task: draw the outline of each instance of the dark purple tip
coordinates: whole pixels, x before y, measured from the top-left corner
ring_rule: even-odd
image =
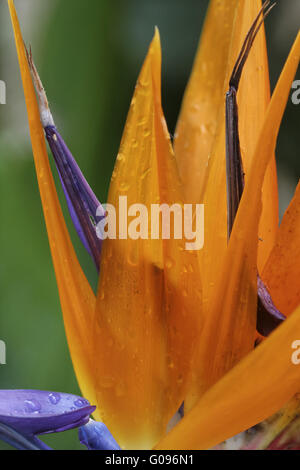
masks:
[[[283,322],[286,318],[275,306],[273,302],[270,294],[267,288],[259,276],[258,277],[257,283],[258,293],[257,316],[257,330],[260,334],[264,336],[268,336],[273,330]]]

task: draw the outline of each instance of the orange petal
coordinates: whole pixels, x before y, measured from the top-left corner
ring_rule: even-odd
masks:
[[[208,163],[217,130],[218,120],[224,109],[224,96],[228,83],[225,84],[226,71],[228,66],[228,58],[232,34],[232,29],[235,19],[238,0],[228,0],[224,3],[217,0],[211,0],[190,80],[186,90],[176,130],[174,146],[176,158],[178,162],[180,174],[184,184],[186,200],[190,202],[202,202],[202,197],[208,170]]]
[[[240,142],[246,180],[250,170],[253,156],[258,137],[263,125],[268,105],[270,101],[270,86],[268,61],[264,25],[256,39],[250,54],[247,60],[243,73],[238,94]],[[267,169],[264,180],[262,196],[263,207],[260,221],[259,232],[259,237],[262,241],[259,243],[258,254],[258,268],[260,273],[274,245],[279,221],[277,175],[275,157],[273,154]],[[254,18],[261,7],[261,0],[256,0],[251,2],[242,2],[238,8],[243,8],[243,13],[241,13],[241,19],[236,26],[239,38],[243,37],[249,27],[249,19]],[[234,39],[233,46],[234,52],[233,57],[238,55],[240,46]]]
[[[14,30],[16,43],[28,114],[32,145],[39,187],[55,271],[68,341],[74,367],[82,393],[94,404],[95,398],[93,382],[93,371],[91,341],[91,327],[95,304],[95,296],[81,269],[68,234],[59,203],[49,164],[43,129],[41,124],[38,106],[25,52],[24,45],[14,5],[13,0],[8,0],[9,7]]]
[[[292,362],[292,343],[300,337],[300,308],[298,308],[289,319],[285,322],[265,341],[259,346],[212,388],[203,397],[189,414],[158,444],[157,449],[207,449],[249,428],[266,419],[277,411],[299,390],[300,368]]]
[[[256,255],[258,239],[258,226],[262,203],[261,190],[267,166],[274,152],[278,133],[283,114],[293,79],[299,62],[300,38],[300,33],[297,38],[278,82],[268,109],[263,128],[257,143],[251,167],[233,229],[223,267],[219,276],[203,331],[197,359],[198,382],[192,401],[192,405],[207,388],[213,384],[248,352],[253,348],[256,322],[257,271],[256,266]]]
[[[210,185],[215,201],[212,202],[208,194],[205,200],[214,215],[215,208],[224,210],[224,217],[221,217],[216,232],[222,237],[226,229],[225,181],[224,118],[224,95],[227,90],[229,77],[243,41],[252,21],[261,7],[261,0],[246,2],[242,0],[229,0],[225,2],[211,0],[192,73],[185,95],[177,127],[174,148],[184,186],[186,199],[193,202],[202,202],[209,173],[209,162],[217,160],[215,169],[211,171]],[[250,166],[250,159],[253,154],[255,144],[261,128],[270,97],[269,73],[264,28],[257,38],[247,62],[241,83],[238,98],[240,106],[240,138],[246,174]],[[273,157],[265,176],[263,192],[263,209],[259,232],[261,241],[258,253],[258,266],[260,272],[274,244],[278,225],[278,196],[275,158]],[[224,236],[221,243],[216,243],[216,248],[224,253]],[[208,237],[211,237],[211,225],[207,223]],[[207,246],[207,252],[215,254],[215,250]],[[215,256],[221,261],[223,256]],[[208,284],[213,282],[209,276]],[[217,262],[215,267],[221,266]],[[219,134],[219,139],[215,140]]]
[[[271,293],[274,302],[278,309],[286,315],[291,314],[294,309],[300,304],[300,287],[299,283],[300,275],[300,182],[294,196],[282,220],[275,245],[268,260],[263,273],[263,278]]]
[[[102,418],[118,441],[125,448],[150,448],[165,431],[168,422],[184,398],[195,342],[198,337],[201,297],[197,258],[194,252],[185,251],[184,240],[172,240],[150,239],[150,224],[145,230],[145,239],[106,239],[103,245],[100,280],[97,301],[97,321],[95,329],[97,372],[97,398],[103,410]],[[181,204],[181,190],[175,161],[161,107],[161,53],[159,36],[156,32],[138,80],[111,183],[108,200],[117,210],[117,220],[120,214],[119,197],[126,196],[128,209],[134,203],[142,203],[147,207],[146,221],[151,211],[151,204]]]
[[[231,43],[224,58],[221,96],[219,102],[219,116],[217,129],[211,151],[206,178],[203,191],[203,200],[206,209],[205,218],[205,245],[199,256],[201,271],[206,274],[203,277],[203,314],[206,319],[213,310],[212,305],[216,290],[216,283],[223,265],[227,247],[227,215],[225,149],[225,93],[229,85],[229,78],[247,33],[261,6],[260,0],[249,2],[239,1],[231,6],[235,13],[230,26],[230,35]],[[238,94],[239,102],[239,113],[240,133],[245,169],[249,172],[250,160],[250,151],[253,151],[253,141],[257,140],[268,102],[269,93],[268,74],[268,67],[266,53],[265,35],[263,28],[258,35],[249,56],[246,68],[243,74]],[[255,119],[249,119],[248,113],[249,89],[249,80],[258,84],[252,91],[251,99],[257,107],[257,115]],[[212,25],[217,21],[219,8],[225,8],[218,2],[212,2],[207,21],[212,21]],[[202,391],[201,378],[195,372],[191,404]],[[252,334],[244,344],[241,354],[249,350]],[[208,48],[213,57],[208,44],[205,44],[206,37],[204,34],[202,49]],[[254,318],[252,318],[249,327],[252,331],[254,323]],[[194,369],[200,371],[201,365],[197,364]],[[230,269],[231,261],[227,261],[227,269]],[[251,309],[255,308],[254,296]],[[210,324],[214,324],[215,319],[209,320]],[[195,96],[190,95],[191,104]],[[231,321],[231,316],[226,320]],[[214,94],[212,86],[211,93]],[[238,268],[236,275],[238,279]],[[202,354],[197,357],[201,358]]]
[[[227,247],[227,201],[225,155],[225,93],[229,85],[229,78],[247,33],[261,6],[261,0],[255,0],[251,2],[239,1],[236,6],[234,20],[231,25],[231,45],[226,57],[226,66],[223,73],[223,85],[218,112],[219,118],[214,140],[210,154],[203,192],[203,202],[206,208],[205,231],[205,246],[200,255],[201,270],[206,274],[203,278],[203,293],[204,315],[206,316],[216,281],[223,262]],[[261,29],[256,39],[248,59],[242,78],[238,94],[239,108],[239,122],[241,147],[247,180],[255,144],[259,135],[265,115],[269,99],[269,79],[264,29]],[[265,242],[263,247],[272,245],[275,231],[277,230],[276,202],[277,198],[273,190],[276,185],[276,179],[274,175],[274,165],[272,170],[268,169],[268,182],[264,188],[264,203],[265,211],[269,214],[267,218],[263,216],[264,224],[263,237],[267,231],[269,235],[269,243]],[[248,89],[253,83],[257,85],[251,89],[251,97]],[[220,8],[221,2],[216,2],[216,11]],[[215,77],[211,80],[214,84]],[[194,153],[198,154],[196,148]],[[188,185],[193,184],[186,181]]]

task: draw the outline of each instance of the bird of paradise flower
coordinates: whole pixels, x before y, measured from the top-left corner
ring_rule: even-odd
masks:
[[[300,294],[298,282],[300,273],[299,218],[300,192],[299,186],[279,228],[278,221],[276,170],[274,154],[278,132],[300,56],[300,34],[296,39],[271,99],[264,29],[259,32],[247,61],[238,92],[239,132],[245,175],[245,185],[228,244],[227,230],[224,99],[230,76],[247,32],[261,8],[261,1],[230,0],[226,2],[211,1],[192,75],[185,95],[173,146],[170,140],[161,105],[161,55],[159,35],[156,31],[137,83],[109,191],[108,202],[116,206],[119,195],[127,195],[129,203],[142,202],[148,207],[152,203],[204,202],[206,210],[205,223],[205,248],[199,253],[184,251],[182,240],[105,240],[101,249],[99,285],[95,296],[79,264],[65,225],[50,169],[38,105],[13,0],[8,0],[13,24],[28,113],[33,151],[41,197],[69,346],[77,379],[84,396],[98,406],[94,416],[105,423],[123,448],[192,449],[210,448],[268,418],[282,409],[255,446],[268,446],[297,413],[300,371],[291,361],[291,343],[300,336]],[[276,306],[288,319],[254,350],[257,333],[257,269],[268,289]],[[81,229],[89,225],[85,220],[88,210],[80,218],[74,209],[75,199],[70,198],[69,207],[82,238],[95,258],[97,247]],[[184,401],[186,415],[170,432],[166,433],[168,423]],[[56,128],[47,141],[64,146]],[[84,198],[92,197],[85,185]]]

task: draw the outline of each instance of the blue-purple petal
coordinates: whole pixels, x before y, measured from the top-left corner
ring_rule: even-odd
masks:
[[[58,173],[63,190],[66,200],[70,215],[75,229],[82,243],[89,255],[93,258],[88,242],[84,233],[84,230],[80,223],[80,222],[76,214],[76,212],[68,193],[60,173],[58,169]]]
[[[121,450],[118,444],[110,432],[107,428],[104,423],[98,422],[91,419],[87,424],[79,429],[79,438],[80,442],[84,445],[90,450]]]
[[[54,158],[68,206],[71,217],[76,230],[84,246],[92,258],[99,271],[99,267],[102,241],[98,238],[96,230],[97,225],[105,215],[104,210],[86,180],[74,158],[55,126],[51,125],[44,128],[49,145]]]
[[[40,440],[34,436],[28,435],[24,435],[12,428],[4,424],[0,423],[0,440],[4,441],[4,442],[18,450],[53,450],[45,444]]]
[[[33,390],[0,390],[0,423],[8,426],[25,435],[33,435],[58,432],[79,427],[85,424],[89,421],[89,417],[96,408],[90,405],[88,401],[81,397],[63,393],[52,392]]]

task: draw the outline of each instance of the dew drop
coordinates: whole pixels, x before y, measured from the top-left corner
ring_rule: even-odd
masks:
[[[194,272],[194,268],[192,264],[189,264],[188,269],[190,273],[193,273]]]
[[[151,171],[151,169],[149,168],[147,169],[143,172],[143,173],[141,177],[141,180],[144,180]]]
[[[175,366],[174,362],[170,359],[169,359],[167,364],[169,369],[174,369]]]
[[[41,409],[41,405],[37,400],[33,399],[29,400],[25,400],[24,403],[25,412],[28,413],[38,413]]]
[[[61,399],[61,395],[58,393],[57,393],[54,392],[49,394],[48,399],[51,404],[55,405],[59,403]]]
[[[125,154],[119,153],[117,157],[117,161],[120,162],[124,161],[125,158],[124,155]]]
[[[130,189],[130,185],[128,183],[124,182],[122,182],[119,187],[120,189],[120,191],[128,191]]]
[[[77,399],[74,403],[74,404],[77,408],[81,408],[89,404],[89,402],[85,399]]]
[[[140,126],[141,127],[146,125],[147,121],[147,120],[148,119],[144,118],[142,119],[138,122],[138,126]]]
[[[105,296],[104,290],[102,288],[99,292],[98,296],[99,300],[104,300]]]
[[[177,382],[180,386],[183,382],[183,376],[180,374],[177,379]]]
[[[166,267],[167,269],[171,269],[173,266],[173,260],[169,258],[166,260]]]
[[[114,377],[108,376],[103,376],[101,380],[101,384],[100,384],[102,388],[107,389],[114,387],[115,381]]]
[[[132,248],[128,254],[127,261],[130,266],[134,267],[138,266],[139,260],[139,255],[137,251],[133,248],[133,250]]]
[[[151,316],[152,318],[153,312],[152,306],[146,306],[145,309],[145,316],[150,318]]]

